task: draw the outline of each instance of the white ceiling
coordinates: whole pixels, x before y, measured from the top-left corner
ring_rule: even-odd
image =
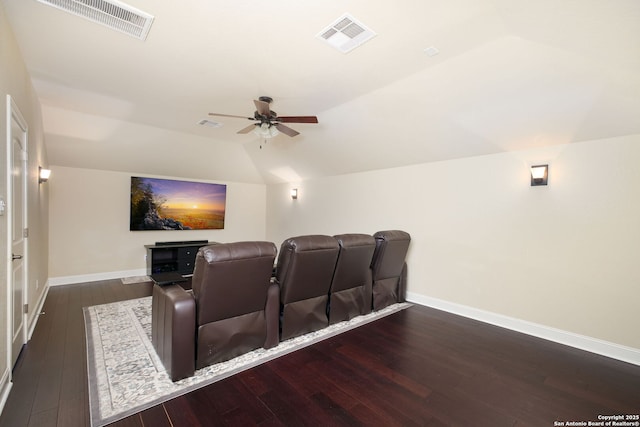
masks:
[[[640,133],[640,1],[636,0],[375,0],[233,0],[126,0],[128,4],[156,17],[145,42],[32,0],[1,0],[42,104],[46,143],[50,164],[170,176],[246,182],[280,182],[525,149]],[[224,126],[210,129],[196,124],[210,112],[251,116],[255,108],[252,101],[263,94],[275,98],[271,108],[281,115],[318,115],[319,124],[290,124],[302,134],[293,139],[280,134],[260,149],[260,140],[252,134],[235,134],[250,122],[232,118],[211,118]],[[378,35],[348,54],[339,53],[315,36],[347,11]],[[434,45],[440,54],[428,57],[423,50]]]

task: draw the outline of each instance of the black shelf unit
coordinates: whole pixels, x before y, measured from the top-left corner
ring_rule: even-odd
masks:
[[[195,258],[199,248],[207,245],[214,244],[207,241],[183,241],[179,242],[157,242],[153,245],[145,245],[147,252],[147,257],[146,262],[148,275],[170,272],[176,272],[182,275],[192,275],[195,265]]]

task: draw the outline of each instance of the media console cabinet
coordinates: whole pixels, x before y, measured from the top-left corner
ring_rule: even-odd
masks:
[[[147,275],[151,275],[161,273],[174,272],[183,275],[192,275],[195,265],[195,258],[199,248],[213,243],[203,240],[196,241],[157,242],[153,245],[145,245],[147,252],[146,260],[147,270]]]

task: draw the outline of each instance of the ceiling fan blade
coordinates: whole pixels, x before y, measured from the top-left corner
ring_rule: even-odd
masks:
[[[318,120],[316,116],[278,116],[276,120],[280,122],[289,123],[318,123]]]
[[[252,124],[242,129],[237,132],[239,134],[244,134],[248,133],[252,131],[256,128],[256,124]]]
[[[262,101],[258,100],[254,100],[254,103],[256,107],[258,113],[261,115],[268,117],[270,116],[270,112],[269,103]]]
[[[300,133],[291,128],[284,125],[278,123],[274,125],[278,131],[287,135],[291,137],[293,137],[299,134]]]
[[[237,118],[253,120],[256,118],[243,116],[233,115],[223,114],[215,113],[209,113],[210,116],[217,116],[224,117]]]

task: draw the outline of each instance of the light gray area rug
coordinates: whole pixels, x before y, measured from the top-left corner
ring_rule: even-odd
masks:
[[[258,349],[226,362],[219,363],[196,371],[194,376],[174,383],[167,374],[151,343],[151,297],[136,299],[84,308],[85,329],[87,338],[87,359],[91,423],[93,427],[103,426],[171,399],[281,356],[409,307],[409,303],[396,304],[379,311],[330,326],[324,329],[282,342],[276,347],[268,350]]]
[[[135,276],[125,277],[121,278],[121,282],[124,284],[133,284],[147,282],[151,282],[151,278],[150,277],[145,275],[146,276]]]

